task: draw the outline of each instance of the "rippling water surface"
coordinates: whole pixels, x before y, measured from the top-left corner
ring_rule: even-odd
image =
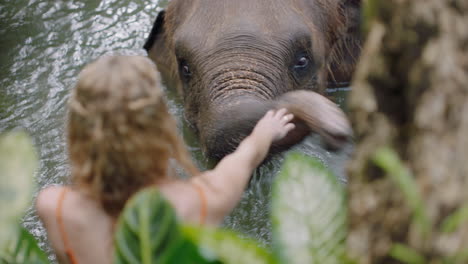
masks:
[[[37,174],[39,189],[52,184],[61,184],[67,181],[69,173],[67,162],[64,135],[64,125],[67,101],[70,88],[74,85],[78,73],[85,64],[104,54],[129,54],[142,55],[146,54],[142,47],[158,11],[166,5],[168,1],[88,0],[53,1],[25,0],[3,0],[0,4],[0,132],[22,129],[28,131],[32,136],[40,157],[40,168]],[[270,228],[268,218],[268,204],[272,181],[280,166],[283,157],[279,156],[257,170],[252,181],[241,202],[231,215],[226,218],[225,226],[233,228],[267,243],[270,239]],[[343,177],[343,164],[347,157],[350,149],[337,153],[331,153],[322,149],[316,136],[312,136],[296,148],[323,161],[337,174]],[[31,208],[23,221],[25,225],[45,246],[45,232]],[[180,120],[180,125],[190,149],[202,168],[205,163],[197,143]],[[169,99],[170,110],[180,119],[182,108],[175,100]],[[331,91],[337,98],[338,102],[343,103],[345,91]]]

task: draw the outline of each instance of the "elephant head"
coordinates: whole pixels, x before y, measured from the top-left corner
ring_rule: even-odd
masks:
[[[340,0],[172,0],[165,11],[159,13],[144,46],[149,56],[157,65],[167,86],[176,89],[183,99],[186,118],[198,134],[205,153],[210,157],[219,158],[234,150],[241,139],[248,135],[255,124],[268,109],[285,107],[295,114],[296,128],[281,142],[277,143],[273,148],[281,149],[298,142],[313,129],[324,136],[328,143],[336,147],[351,134],[351,128],[345,116],[337,106],[321,95],[330,80],[349,81],[354,63],[353,59],[359,50],[359,38],[357,31],[359,1]]]

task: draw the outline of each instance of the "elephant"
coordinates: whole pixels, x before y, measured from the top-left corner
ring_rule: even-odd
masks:
[[[320,133],[329,147],[338,148],[352,136],[352,130],[346,116],[338,106],[323,96],[326,87],[349,83],[360,48],[359,24],[360,0],[171,0],[166,9],[159,12],[144,45],[149,58],[155,62],[167,87],[174,89],[182,97],[186,119],[199,137],[203,151],[210,158],[219,159],[233,151],[241,140],[249,134],[258,120],[270,109],[286,108],[295,115],[296,128],[284,139],[272,145],[272,151],[281,151],[299,142],[311,132]]]

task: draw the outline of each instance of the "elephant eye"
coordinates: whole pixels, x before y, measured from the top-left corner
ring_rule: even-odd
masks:
[[[314,62],[311,58],[307,51],[301,51],[297,53],[296,54],[292,62],[291,70],[293,74],[297,79],[304,80],[309,76],[310,76],[315,68],[315,66]]]
[[[188,64],[186,61],[182,60],[181,62],[180,60],[180,69],[181,73],[184,78],[188,78],[191,77],[192,73]]]
[[[182,71],[183,75],[188,76],[192,75],[191,74],[191,72],[188,65],[185,65],[182,67]]]
[[[303,69],[307,67],[309,63],[309,58],[306,56],[300,56],[297,60],[294,66],[295,69]]]

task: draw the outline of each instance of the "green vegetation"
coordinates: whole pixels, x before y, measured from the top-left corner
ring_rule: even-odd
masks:
[[[127,204],[117,223],[115,238],[114,263],[197,263],[201,264],[228,263],[257,263],[261,264],[292,263],[339,263],[344,254],[344,242],[346,235],[346,223],[345,200],[343,188],[332,174],[316,161],[298,154],[291,154],[287,159],[274,187],[272,215],[274,228],[273,236],[275,248],[274,252],[265,249],[256,241],[244,237],[232,231],[198,226],[187,226],[178,222],[174,211],[155,188],[149,188],[138,193]],[[19,224],[24,211],[31,202],[31,193],[33,193],[33,175],[36,168],[37,159],[29,137],[23,133],[14,133],[3,136],[0,141],[0,166],[3,184],[0,190],[0,203],[4,206],[8,204],[9,211],[1,216],[0,227],[3,235],[0,246],[0,263],[49,263],[46,255],[39,247],[33,236]]]
[[[454,232],[459,228],[461,224],[466,223],[468,220],[468,205],[463,206],[465,207],[460,208],[451,215],[449,216],[442,222],[441,229],[443,232],[450,233]]]
[[[345,251],[346,225],[346,216],[344,188],[330,172],[320,163],[308,157],[293,153],[287,158],[282,171],[275,182],[272,208],[274,253],[262,248],[258,242],[243,237],[235,232],[226,230],[182,225],[177,223],[174,211],[154,187],[141,192],[130,200],[119,220],[116,235],[115,263],[243,263],[273,264],[278,263],[342,263]]]
[[[403,163],[396,152],[389,147],[383,147],[376,151],[374,157],[374,161],[397,185],[400,189],[406,202],[412,210],[415,224],[420,227],[422,234],[430,240],[430,234],[440,228],[441,231],[448,233],[455,232],[462,224],[468,220],[468,207],[464,206],[445,218],[440,227],[435,226],[430,220],[426,212],[427,210],[422,198],[416,182],[411,172]],[[423,264],[428,262],[419,251],[407,245],[399,243],[394,243],[389,255],[403,263],[412,264]],[[464,250],[446,258],[433,263],[468,263],[468,250]]]
[[[201,255],[206,258],[204,259],[216,261],[213,263],[251,263],[255,264],[276,263],[272,255],[264,248],[260,247],[256,241],[242,237],[233,231],[210,228],[190,226],[184,226],[183,229],[186,236],[190,241],[196,245]]]
[[[0,183],[0,208],[8,208],[8,210],[2,210],[0,217],[0,254],[0,263],[48,263],[47,256],[42,252],[33,236],[19,224],[22,216],[24,212],[31,203],[31,197],[34,187],[34,173],[37,168],[37,157],[30,139],[24,132],[17,132],[15,133],[10,133],[0,136]]]
[[[347,213],[345,189],[337,180],[319,161],[293,152],[287,158],[273,186],[272,214],[273,232],[273,250],[264,249],[257,241],[246,238],[233,231],[197,226],[189,226],[179,223],[173,209],[155,188],[149,188],[138,193],[127,204],[117,223],[115,238],[114,263],[195,263],[199,264],[236,263],[263,264],[298,263],[356,263],[347,258],[345,244],[347,233]],[[30,205],[37,159],[29,137],[23,133],[11,133],[0,137],[0,179],[3,183],[0,187],[0,205],[4,208],[9,207],[0,216],[0,263],[49,263],[46,255],[38,246],[37,242],[31,234],[19,224],[24,210]],[[423,234],[429,234],[435,228],[428,219],[425,206],[411,172],[404,166],[395,151],[389,148],[381,148],[374,156],[374,161],[399,187],[408,204],[413,211],[415,224],[421,227]],[[414,264],[427,263],[421,253],[405,244],[396,243],[390,253],[391,257],[403,263]],[[440,225],[441,230],[448,233],[456,231],[460,224],[468,219],[468,207],[463,207],[446,218]],[[461,251],[440,263],[460,263],[468,261],[468,251]]]
[[[188,226],[179,224],[174,211],[169,204],[155,188],[149,188],[140,192],[129,201],[118,221],[115,239],[115,250],[114,254],[115,263],[202,263],[274,263],[269,254],[252,241],[242,239],[235,233],[228,231],[196,226]]]
[[[142,252],[142,247],[134,246],[143,242],[134,242],[133,255],[153,257],[164,261],[158,263],[293,263],[357,263],[347,257],[345,245],[347,230],[346,197],[344,188],[337,180],[320,162],[293,152],[287,158],[280,173],[274,182],[272,207],[273,237],[274,250],[268,251],[252,240],[246,239],[232,231],[182,225],[178,224],[173,211],[155,189],[143,191],[129,202],[121,218],[138,223],[157,215],[161,219],[167,220],[151,221],[150,228],[161,239],[169,242],[167,248],[160,245],[143,247],[149,252]],[[426,213],[426,208],[413,176],[400,159],[396,152],[389,148],[382,148],[374,155],[374,161],[397,185],[413,211],[414,223],[420,227],[423,234],[429,234],[435,228],[431,223]],[[421,253],[405,244],[395,243],[390,253],[391,257],[403,263],[413,264],[428,263]],[[453,232],[467,217],[467,209],[463,208],[450,215],[441,225],[444,231]],[[441,263],[463,263],[468,261],[468,252],[463,251],[441,261]],[[140,258],[135,262],[123,259],[116,249],[116,263],[153,263],[155,262],[143,262]],[[131,227],[122,220],[119,223],[119,229]],[[123,231],[122,232],[134,237],[138,231]],[[135,230],[142,230],[147,224],[132,227]],[[155,245],[151,242],[144,242],[150,245]]]
[[[27,263],[44,264],[49,263],[47,256],[39,247],[34,237],[23,227],[19,226],[19,224],[15,224],[18,226],[16,228],[18,232],[16,237],[14,241],[11,241],[10,246],[2,252],[0,252],[0,263]]]
[[[412,174],[403,164],[399,158],[397,153],[390,148],[384,147],[377,151],[374,157],[374,162],[385,171],[392,180],[397,184],[414,213],[414,221],[420,228],[423,234],[427,236],[430,233],[432,224],[431,224],[425,208],[417,183],[416,183]]]
[[[114,257],[115,263],[140,263],[144,264],[155,263],[183,263],[189,260],[195,260],[200,261],[201,257],[197,255],[193,246],[183,236],[180,228],[177,222],[175,213],[172,207],[166,202],[155,188],[151,188],[140,192],[129,201],[125,209],[119,218],[116,231],[114,244],[115,248]]]
[[[318,161],[299,154],[293,153],[287,158],[282,170],[274,184],[272,212],[273,228],[273,242],[276,248],[275,252],[279,253],[282,263],[330,263],[341,263],[345,252],[346,226],[346,204],[343,186],[338,182],[336,177],[332,174]]]

